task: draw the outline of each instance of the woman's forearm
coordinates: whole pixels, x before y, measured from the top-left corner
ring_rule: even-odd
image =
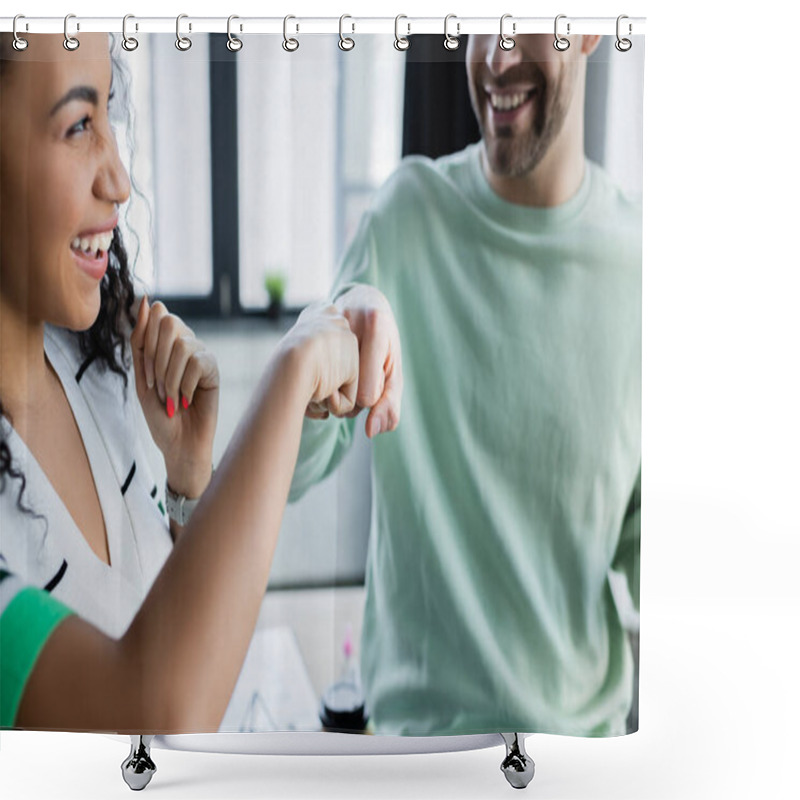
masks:
[[[235,684],[254,629],[267,581],[298,451],[304,409],[309,398],[303,358],[298,351],[288,351],[272,361],[213,478],[120,645],[145,676],[147,697],[143,697],[160,729],[191,731],[217,730]]]
[[[20,728],[158,733],[217,731],[248,650],[266,586],[299,446],[303,417],[309,403],[329,402],[332,414],[346,415],[355,408],[359,363],[358,341],[345,318],[332,305],[306,308],[277,349],[226,452],[190,520],[125,634],[119,639],[110,638],[78,615],[67,616],[49,635],[27,680],[14,723]],[[134,353],[142,356],[141,335]],[[145,374],[139,362],[136,381]],[[98,602],[113,602],[115,598],[98,598]]]

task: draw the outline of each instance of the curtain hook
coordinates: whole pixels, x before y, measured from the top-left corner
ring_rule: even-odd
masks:
[[[394,47],[399,51],[406,51],[410,46],[410,40],[406,37],[410,36],[410,23],[406,22],[407,29],[407,33],[405,37],[401,37],[399,34],[399,21],[402,19],[408,19],[406,15],[402,14],[395,17],[395,38]]]
[[[569,48],[570,44],[569,40],[559,35],[558,28],[559,20],[568,18],[565,14],[560,14],[555,17],[554,30],[555,39],[553,44],[554,48],[560,52],[564,52]],[[567,35],[570,35],[570,24],[568,20],[567,25]]]
[[[137,39],[133,37],[129,37],[127,34],[127,21],[134,18],[134,15],[130,14],[126,14],[123,18],[122,27],[122,42],[121,44],[124,49],[129,52],[136,50],[138,47],[139,43]],[[136,25],[136,29],[138,32],[138,22]]]
[[[288,15],[284,18],[283,31],[283,36],[284,40],[282,44],[283,49],[288,52],[293,52],[299,48],[299,41],[295,38],[288,38],[288,21],[297,18],[292,15]],[[297,25],[295,30],[299,31],[299,25]]]
[[[354,39],[350,37],[345,37],[343,33],[343,24],[345,19],[353,19],[349,14],[345,14],[340,17],[339,24],[339,36],[340,38],[338,44],[339,48],[344,51],[349,51],[353,49],[355,45]],[[351,22],[353,34],[355,31],[355,24]]]
[[[179,14],[176,19],[176,36],[175,47],[181,51],[186,51],[190,49],[192,45],[192,42],[190,38],[181,35],[180,30],[180,23],[181,19],[188,18],[188,14]],[[189,23],[189,31],[191,31],[191,23]]]
[[[616,37],[615,48],[620,52],[626,52],[630,50],[632,46],[631,40],[627,38],[620,38],[621,20],[630,18],[626,15],[621,15],[617,18],[616,29]],[[630,22],[628,24],[628,34],[631,35],[632,31],[632,26]]]
[[[13,33],[13,40],[12,45],[15,50],[22,51],[28,47],[29,41],[20,37],[17,31],[17,21],[20,19],[25,19],[25,15],[19,14],[14,17],[12,29]],[[27,28],[27,22],[26,24],[26,30]]]
[[[63,46],[66,50],[71,51],[77,50],[80,45],[79,40],[75,37],[70,36],[68,32],[68,25],[69,19],[76,18],[76,14],[66,14],[64,22],[64,39]],[[79,32],[79,24],[76,22],[76,28]]]
[[[240,18],[236,15],[232,15],[228,17],[227,28],[228,41],[226,43],[228,50],[232,52],[237,52],[243,48],[243,41],[231,33],[231,21]],[[243,27],[240,24],[240,33]]]
[[[504,24],[506,19],[512,18],[512,14],[504,14],[500,20],[500,28],[499,47],[507,52],[515,47],[515,40],[511,37],[516,34],[516,23],[512,21],[512,36],[507,36],[504,32]]]
[[[444,24],[444,39],[443,46],[450,51],[454,51],[458,49],[460,45],[459,37],[460,35],[460,22],[456,21],[456,35],[452,36],[448,31],[448,24],[450,19],[457,19],[457,15],[453,14],[449,14],[445,17]]]

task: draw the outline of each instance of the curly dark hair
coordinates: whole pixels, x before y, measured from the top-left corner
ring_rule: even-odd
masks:
[[[130,364],[125,329],[134,327],[135,319],[132,310],[134,299],[134,290],[132,270],[129,266],[129,259],[119,228],[115,228],[109,251],[109,261],[108,268],[100,286],[101,300],[98,316],[88,330],[76,333],[83,358],[94,358],[102,370],[106,369],[121,376],[127,391],[128,378],[126,369]],[[4,426],[0,425],[0,493],[4,492],[9,478],[18,480],[20,484],[17,496],[17,505],[20,510],[44,521],[46,526],[46,519],[24,503],[23,496],[26,485],[25,475],[13,461]],[[3,33],[0,37],[0,80],[7,73],[12,62],[6,59],[11,47],[11,34]],[[126,75],[112,52],[112,63],[115,75],[128,84]],[[14,422],[4,408],[0,397],[0,416],[4,416],[10,424]],[[111,49],[115,43],[112,36],[110,43]]]

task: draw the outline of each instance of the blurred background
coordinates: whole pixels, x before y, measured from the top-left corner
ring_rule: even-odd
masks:
[[[396,52],[392,37],[357,34],[355,49],[342,53],[331,36],[301,36],[299,50],[286,54],[276,37],[249,37],[240,53],[229,53],[224,35],[193,35],[191,50],[179,52],[170,33],[144,36],[136,52],[124,52],[115,41],[119,75],[116,133],[135,188],[124,218],[123,231],[142,289],[180,315],[217,356],[223,382],[215,459],[218,464],[275,344],[307,303],[327,298],[339,261],[373,195],[406,154],[434,157],[459,150],[480,137],[469,100],[464,62],[466,42],[456,52],[445,51],[440,36],[415,36],[407,53]],[[342,660],[335,656],[349,623],[358,642],[370,516],[370,458],[361,417],[357,422],[357,442],[337,472],[287,509],[267,593],[275,595],[266,622],[292,624],[317,691],[333,677]],[[607,36],[589,61],[586,98],[586,153],[604,166],[630,195],[641,198],[643,46],[619,55]],[[159,453],[152,448],[153,474],[164,475]],[[322,660],[310,654],[321,647],[327,654]]]

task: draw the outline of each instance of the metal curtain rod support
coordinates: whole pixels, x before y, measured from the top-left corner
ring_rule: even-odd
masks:
[[[620,37],[620,19],[625,19],[625,36],[645,34],[646,17],[600,17],[586,18],[561,16],[560,31],[566,31],[568,22],[570,34],[599,34]],[[19,14],[0,17],[0,31],[29,34],[44,33],[64,33],[65,17],[35,17]],[[122,33],[122,21],[121,17],[81,17],[70,15],[70,31],[78,31],[82,34],[103,32]],[[290,17],[297,34],[342,34],[340,17]],[[284,17],[242,17],[237,19],[239,38],[251,34],[284,34]],[[553,34],[555,17],[512,17],[504,14],[507,29],[512,27],[515,36],[533,33]],[[349,30],[354,30],[357,24],[359,33],[397,35],[396,17],[347,17]],[[229,33],[229,17],[196,17],[183,15],[181,29],[195,34],[210,33]],[[497,34],[499,17],[459,17],[453,15],[459,22],[459,35],[483,33]],[[138,17],[134,20],[137,34],[176,32],[176,17]],[[401,15],[407,30],[413,29],[415,34],[444,34],[443,17],[405,17]]]

